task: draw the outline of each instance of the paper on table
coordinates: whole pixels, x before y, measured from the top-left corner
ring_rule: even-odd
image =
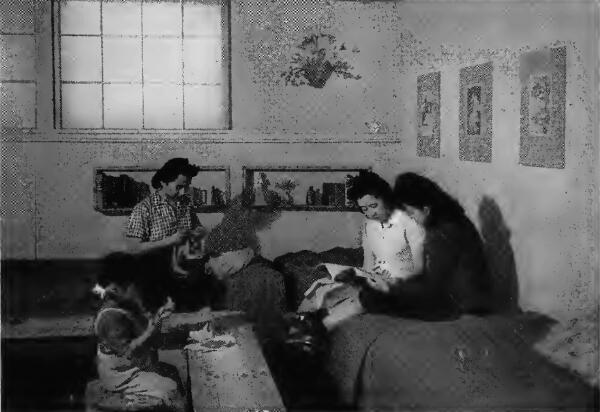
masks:
[[[238,343],[234,336],[229,334],[224,334],[226,335],[221,335],[201,341],[197,341],[193,343],[186,345],[183,349],[194,350],[208,350],[210,351],[227,348],[234,346]]]
[[[187,345],[184,349],[195,350],[214,350],[226,347],[231,347],[237,343],[236,338],[232,335],[228,334],[220,335],[216,335],[208,323],[201,330],[195,331],[191,331],[189,334],[190,339],[196,342]]]
[[[213,338],[214,334],[208,322],[202,329],[195,331],[190,331],[189,334],[190,339],[191,339],[197,342],[202,342],[209,339]]]

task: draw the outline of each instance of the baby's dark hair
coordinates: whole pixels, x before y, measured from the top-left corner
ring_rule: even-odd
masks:
[[[349,185],[350,185],[347,196],[350,201],[356,202],[361,198],[367,195],[369,195],[383,200],[386,205],[393,205],[393,192],[391,187],[388,182],[374,172],[368,171],[360,171],[358,175],[350,179]]]
[[[192,178],[198,174],[200,167],[189,163],[189,160],[185,158],[174,158],[167,161],[153,176],[151,182],[153,188],[157,189],[161,188],[161,182],[169,183],[177,179],[178,175],[183,175],[187,177]]]

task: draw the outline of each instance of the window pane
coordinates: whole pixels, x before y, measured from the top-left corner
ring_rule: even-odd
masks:
[[[32,83],[2,83],[0,86],[0,113],[1,123],[3,127],[12,128],[35,128],[35,103],[36,85]]]
[[[220,2],[211,3],[207,2],[202,3],[198,2],[186,2],[184,5],[184,35],[211,35],[220,37],[221,31],[221,7]]]
[[[142,64],[141,47],[141,38],[104,38],[104,81],[132,81],[141,82],[141,68]]]
[[[35,31],[34,22],[34,0],[12,0],[10,1],[4,1],[0,3],[0,31],[10,33],[32,33]]]
[[[186,83],[218,83],[222,82],[223,72],[221,61],[221,40],[216,38],[196,38],[194,39],[184,39],[184,57],[185,79]]]
[[[181,36],[182,26],[181,7],[179,2],[143,2],[143,35],[172,35]]]
[[[61,15],[61,34],[100,34],[100,1],[60,1]]]
[[[100,38],[92,37],[62,37],[61,42],[61,70],[62,80],[71,81],[101,81],[101,45]]]
[[[103,18],[103,34],[137,35],[141,35],[141,1],[130,1],[124,2],[120,1],[116,2],[108,2],[105,0],[103,4],[102,14]]]
[[[35,59],[36,53],[34,36],[30,35],[4,35],[0,37],[0,79],[7,80],[35,80]]]
[[[224,92],[224,88],[220,86],[185,86],[185,113],[186,129],[201,128],[223,128],[227,127],[227,100]]]
[[[142,128],[142,85],[105,85],[104,94],[105,116],[105,128]]]
[[[102,128],[102,96],[101,85],[91,84],[64,84],[62,87],[62,105],[63,127],[68,128]]]
[[[182,63],[181,52],[181,39],[166,39],[144,38],[144,82],[150,81],[173,82],[181,83],[181,67]]]
[[[146,85],[144,88],[144,108],[145,128],[182,128],[182,90],[181,86],[156,85]]]

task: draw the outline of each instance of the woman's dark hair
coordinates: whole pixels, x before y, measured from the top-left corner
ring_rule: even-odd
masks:
[[[189,160],[185,158],[174,158],[167,161],[153,176],[151,182],[153,188],[157,189],[161,189],[161,182],[169,183],[177,179],[180,174],[190,178],[195,177],[200,169],[198,166],[189,163]]]
[[[397,176],[393,191],[395,205],[402,209],[407,205],[423,210],[427,207],[429,208],[429,216],[426,225],[433,225],[441,220],[452,219],[459,219],[464,217],[464,209],[456,200],[439,187],[440,186],[431,180],[415,173],[409,172]]]
[[[387,206],[391,206],[393,203],[393,192],[391,187],[388,182],[375,173],[368,171],[360,171],[358,175],[350,179],[347,195],[348,199],[354,202],[367,195],[382,199]]]
[[[167,281],[168,276],[169,264],[168,256],[164,253],[153,252],[140,255],[134,255],[123,252],[114,252],[105,256],[102,262],[102,268],[97,280],[100,286],[105,287],[112,283],[123,288],[134,285],[140,293],[145,308],[153,312],[165,303],[170,289],[169,285]]]
[[[134,283],[135,281],[137,270],[137,263],[138,259],[133,255],[122,252],[115,252],[107,255],[103,258],[101,271],[97,280],[102,287],[106,287],[107,285],[112,283],[125,288]]]

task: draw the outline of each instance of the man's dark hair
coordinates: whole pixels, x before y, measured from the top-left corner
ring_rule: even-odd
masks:
[[[432,225],[441,220],[458,219],[464,217],[464,209],[454,198],[447,193],[437,184],[431,180],[415,173],[409,172],[397,176],[393,191],[395,205],[402,209],[407,205],[423,210],[427,207],[429,208],[429,224]]]
[[[358,175],[352,178],[349,183],[350,186],[347,195],[348,199],[354,202],[367,195],[369,195],[383,200],[385,204],[389,206],[393,204],[393,192],[388,182],[375,173],[370,171],[360,171]]]
[[[157,189],[161,188],[161,182],[169,183],[177,179],[178,175],[183,175],[187,177],[192,178],[196,176],[201,168],[197,166],[189,163],[189,160],[185,158],[174,158],[167,161],[153,176],[151,182],[153,188]]]

